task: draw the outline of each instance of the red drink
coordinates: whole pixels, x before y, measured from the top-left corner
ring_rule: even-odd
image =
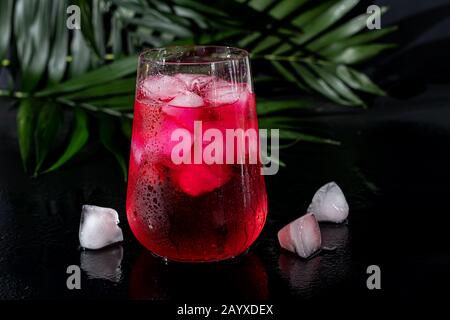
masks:
[[[236,156],[229,158],[237,161],[232,164],[226,163],[228,153],[240,151],[225,145],[226,129],[250,129],[257,133],[257,122],[254,96],[249,86],[242,84],[236,85],[214,77],[189,74],[178,74],[170,76],[152,76],[139,80],[135,104],[127,197],[127,215],[130,226],[135,236],[144,246],[157,255],[178,261],[215,261],[233,257],[245,252],[259,235],[265,222],[267,211],[267,202],[264,179],[260,172],[260,163],[249,164],[249,148],[244,153],[246,162],[238,165]],[[196,147],[204,151],[214,140],[209,141],[197,135],[194,121],[201,121],[202,133],[215,128],[224,137],[222,163],[207,164],[203,159],[195,159]],[[172,135],[177,128],[190,134],[192,145],[188,143],[189,151],[180,153],[188,163],[174,164],[172,152],[179,141],[171,141]]]

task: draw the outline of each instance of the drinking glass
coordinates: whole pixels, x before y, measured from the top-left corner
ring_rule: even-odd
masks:
[[[246,251],[259,235],[265,223],[267,212],[267,198],[259,153],[259,140],[255,101],[251,77],[248,53],[244,50],[230,47],[212,46],[178,46],[166,48],[150,49],[140,54],[137,77],[127,195],[127,217],[132,231],[141,244],[155,254],[169,260],[189,262],[218,261],[234,257]]]

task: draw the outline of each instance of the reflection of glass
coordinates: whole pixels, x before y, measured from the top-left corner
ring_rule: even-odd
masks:
[[[252,252],[248,253],[228,262],[196,265],[175,263],[171,262],[165,263],[148,252],[143,250],[133,266],[129,286],[131,299],[165,300],[177,300],[184,301],[189,300],[216,301],[223,302],[231,298],[236,301],[241,300],[265,300],[269,299],[268,277],[264,266],[258,256]]]
[[[134,234],[143,245],[157,255],[178,261],[215,261],[234,257],[247,250],[260,233],[266,219],[267,203],[264,179],[260,172],[261,166],[258,160],[250,164],[253,153],[258,159],[258,132],[254,95],[252,87],[248,55],[244,50],[226,47],[193,46],[149,50],[140,54],[134,115],[127,198],[127,215],[130,226]],[[175,162],[173,152],[180,139],[171,136],[176,132],[185,132],[190,141],[182,155],[184,163]],[[232,149],[225,145],[228,129],[253,132],[253,139],[245,135],[238,145],[240,137],[230,137],[236,143]],[[218,146],[221,151],[213,152],[215,163],[205,158],[206,150],[219,136],[223,138]],[[210,139],[198,135],[200,121],[202,133],[211,128],[215,138]]]
[[[108,280],[114,282],[120,282],[122,275],[121,267],[121,263],[123,256],[123,249],[121,245],[115,245],[117,246],[110,247],[100,250],[93,251],[89,250],[83,250],[80,255],[80,261],[82,270],[84,270],[90,279],[103,279]]]

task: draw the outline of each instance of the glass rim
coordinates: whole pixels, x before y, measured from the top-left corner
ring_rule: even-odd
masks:
[[[249,53],[244,49],[230,46],[208,45],[176,45],[172,46],[155,48],[148,48],[139,53],[139,63],[143,62],[167,65],[203,65],[220,63],[224,63],[241,60],[249,58]],[[210,53],[220,54],[224,55],[211,60],[199,61],[167,61],[164,56],[164,54],[177,53],[183,53],[191,51],[202,50],[208,49],[214,52]],[[208,58],[208,55],[204,56]]]

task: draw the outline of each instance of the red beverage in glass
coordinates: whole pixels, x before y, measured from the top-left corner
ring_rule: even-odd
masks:
[[[258,132],[254,95],[249,82],[232,80],[212,74],[176,73],[167,71],[167,75],[146,73],[138,78],[135,104],[127,197],[127,215],[130,226],[135,236],[147,249],[160,256],[177,261],[215,261],[234,257],[246,251],[259,235],[265,222],[267,211],[267,202],[264,178],[260,173],[261,165],[259,161],[250,163],[250,153],[259,147],[246,138],[245,150],[240,150],[236,139],[233,147],[227,144],[227,129]],[[213,151],[218,163],[206,163],[203,152],[215,139],[205,139],[204,133],[210,128],[223,137],[221,155]],[[177,128],[188,134],[191,142],[186,144],[188,151],[179,153],[186,161],[180,164],[173,160],[173,150],[180,141],[171,136]],[[191,47],[195,50],[207,48],[200,52],[208,56],[209,50],[231,50],[225,47]],[[210,65],[215,62],[192,62],[186,57],[190,72],[197,65]],[[238,161],[238,151],[242,153],[244,163]],[[241,57],[244,51],[238,50],[236,59]],[[203,156],[199,161],[195,154]],[[230,151],[234,155],[226,158]],[[143,63],[141,55],[140,68]]]

